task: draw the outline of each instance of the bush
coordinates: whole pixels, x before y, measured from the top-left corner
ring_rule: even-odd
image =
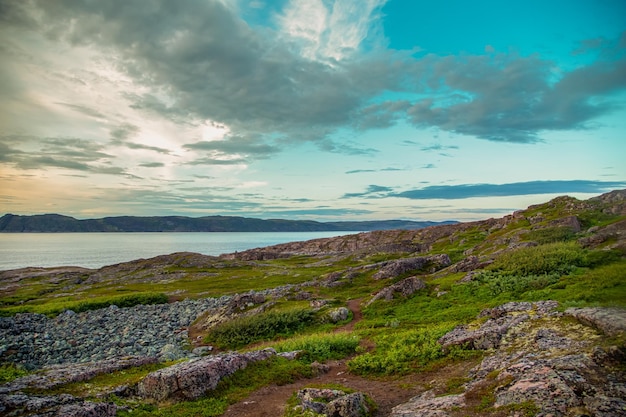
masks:
[[[314,312],[309,309],[294,309],[281,311],[264,313],[260,315],[244,317],[238,318],[221,324],[213,328],[205,338],[205,342],[214,344],[221,348],[236,349],[258,341],[271,340],[279,336],[289,336],[304,328],[314,321]]]
[[[586,251],[574,242],[561,242],[523,248],[500,255],[488,269],[498,272],[505,275],[514,275],[521,276],[554,274],[569,274],[575,267],[586,266]]]
[[[299,357],[300,360],[307,362],[319,361],[322,362],[331,359],[340,359],[356,352],[359,342],[358,338],[346,333],[337,333],[333,334],[318,334],[303,336],[279,342],[272,346],[279,352],[302,351]]]
[[[444,356],[441,346],[438,342],[439,338],[452,329],[455,325],[443,324],[441,325],[431,325],[425,328],[391,332],[386,332],[374,338],[376,345],[376,350],[356,357],[348,362],[349,371],[359,374],[390,375],[395,374],[404,374],[421,368]]]
[[[493,272],[489,271],[483,273],[476,277],[476,281],[483,284],[486,284],[492,297],[506,292],[510,293],[514,296],[518,296],[527,291],[543,289],[550,285],[557,283],[560,278],[560,274],[529,275],[525,276],[515,275],[509,275],[505,273]]]

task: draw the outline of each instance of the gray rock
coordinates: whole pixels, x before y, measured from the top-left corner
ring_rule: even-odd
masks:
[[[397,294],[407,297],[422,289],[426,288],[426,284],[420,278],[413,276],[392,285],[384,288],[375,295],[367,304],[368,305],[377,300],[384,299],[388,301],[392,300],[395,296]]]
[[[297,392],[296,395],[300,403],[300,407],[306,410],[310,410],[316,413],[332,417],[364,417],[370,415],[365,396],[360,392],[348,394],[341,390],[329,389],[306,388]]]
[[[454,409],[465,406],[465,399],[463,394],[457,395],[452,395],[436,397],[434,391],[430,390],[413,398],[406,403],[394,407],[389,417],[448,417]]]
[[[373,279],[385,279],[394,278],[402,274],[412,271],[427,268],[429,272],[433,272],[437,270],[450,265],[451,261],[447,254],[439,254],[437,255],[400,259],[384,263],[378,272],[373,275]]]
[[[142,397],[162,401],[170,398],[191,400],[196,399],[215,388],[221,379],[232,374],[238,370],[246,367],[249,363],[267,359],[277,353],[272,348],[250,352],[244,354],[230,353],[204,357],[177,364],[151,373],[138,383],[138,394]]]
[[[350,311],[348,308],[344,307],[339,307],[328,312],[328,316],[331,322],[335,323],[348,319],[349,315],[350,315]]]
[[[570,308],[565,311],[565,313],[574,317],[584,324],[586,324],[597,328],[609,336],[614,336],[626,331],[626,310],[617,308]]]

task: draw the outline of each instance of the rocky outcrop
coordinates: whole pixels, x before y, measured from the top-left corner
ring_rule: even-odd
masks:
[[[377,293],[372,298],[367,304],[368,305],[377,300],[383,299],[389,301],[393,299],[398,294],[405,297],[409,297],[419,290],[426,288],[426,284],[420,278],[413,276],[415,277],[410,277],[390,286],[386,287]]]
[[[303,410],[310,410],[318,414],[331,417],[365,417],[370,415],[365,396],[361,392],[347,393],[341,390],[331,389],[327,389],[306,388],[297,392],[296,396],[300,403],[298,407]]]
[[[428,270],[424,272],[432,273],[437,270],[450,265],[451,263],[449,256],[446,254],[439,254],[430,256],[406,258],[396,260],[383,263],[380,269],[373,276],[375,280],[394,278],[405,273],[417,270]]]
[[[493,411],[512,416],[522,407],[534,415],[540,417],[593,416],[598,417],[615,417],[626,416],[626,373],[622,367],[626,354],[620,346],[606,346],[601,343],[603,336],[597,332],[596,327],[612,335],[623,334],[622,321],[626,314],[625,310],[593,308],[568,310],[568,314],[578,318],[580,322],[565,320],[563,314],[555,311],[556,303],[551,301],[532,303],[509,303],[481,312],[480,317],[489,319],[473,330],[468,326],[456,329],[439,339],[443,346],[464,345],[478,349],[488,349],[490,353],[470,372],[462,394],[436,396],[433,391],[426,392],[394,408],[391,417],[427,416],[442,417],[468,413],[473,415]],[[583,323],[593,324],[592,329]]]
[[[111,373],[117,371],[149,364],[156,363],[157,358],[153,357],[125,357],[127,358],[111,359],[102,361],[85,363],[56,365],[45,368],[36,373],[30,374],[15,380],[7,384],[0,386],[0,394],[5,394],[25,389],[34,390],[48,390],[66,384],[76,382],[86,381],[98,375]]]
[[[452,346],[462,346],[470,349],[483,350],[497,348],[499,347],[502,339],[509,330],[527,320],[531,317],[531,313],[535,314],[539,317],[549,313],[557,307],[558,303],[551,301],[545,301],[536,303],[524,302],[511,302],[495,308],[482,311],[479,317],[490,317],[487,321],[480,325],[477,329],[473,329],[466,325],[458,326],[452,331],[440,338],[439,342],[444,350],[448,349]]]
[[[181,399],[190,400],[197,399],[208,391],[215,389],[221,379],[232,374],[238,370],[246,368],[249,363],[268,359],[276,354],[275,350],[270,348],[259,351],[255,351],[242,354],[234,352],[205,357],[174,365],[151,373],[139,382],[137,390],[139,396],[159,401],[170,399]]]

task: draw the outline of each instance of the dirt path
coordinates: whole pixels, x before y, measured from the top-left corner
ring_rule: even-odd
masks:
[[[377,416],[387,416],[393,407],[406,401],[429,388],[443,387],[446,380],[451,377],[465,374],[475,364],[471,363],[458,364],[442,369],[437,372],[427,372],[409,375],[401,378],[370,379],[348,373],[346,363],[348,359],[327,362],[330,368],[329,372],[310,379],[299,380],[291,384],[279,386],[273,385],[262,388],[254,392],[246,399],[229,407],[223,417],[278,417],[284,414],[287,400],[295,392],[307,386],[334,383],[362,392],[370,396],[378,406]],[[361,300],[350,300],[347,307],[353,312],[353,321],[334,331],[352,331],[354,327],[363,318],[360,306]]]

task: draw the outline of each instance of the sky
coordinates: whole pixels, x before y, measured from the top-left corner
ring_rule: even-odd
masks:
[[[626,186],[626,3],[622,0],[190,0],[0,0],[0,213],[27,214],[55,213],[84,218],[125,215],[148,216],[180,215],[194,217],[213,215],[319,220],[475,220],[502,216],[563,194],[583,199]]]

